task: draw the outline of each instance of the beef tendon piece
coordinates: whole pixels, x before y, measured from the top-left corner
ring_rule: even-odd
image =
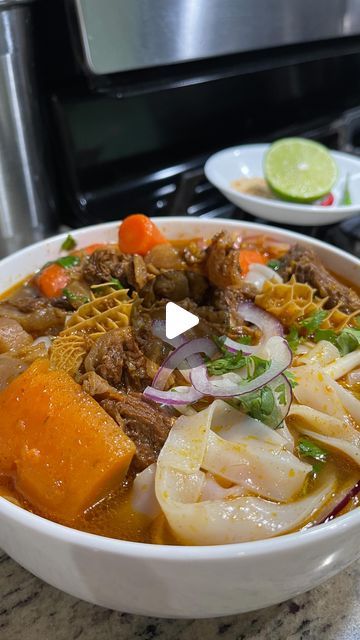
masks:
[[[12,351],[20,349],[30,345],[33,341],[32,337],[28,334],[16,320],[4,317],[0,317],[0,353],[3,353],[12,350]]]
[[[64,309],[57,308],[52,305],[51,299],[41,297],[32,287],[25,285],[12,296],[0,303],[0,317],[14,320],[21,325],[24,330],[33,336],[50,335],[56,335],[64,328],[66,313]]]
[[[321,298],[328,298],[324,308],[331,309],[336,306],[346,313],[351,313],[355,311],[360,311],[360,299],[357,293],[352,289],[339,281],[330,273],[329,273],[313,250],[297,244],[296,243],[282,259],[279,273],[287,282],[293,274],[297,282],[302,283],[307,283],[313,287]]]

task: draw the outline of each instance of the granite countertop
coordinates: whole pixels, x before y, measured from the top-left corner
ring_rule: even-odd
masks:
[[[162,620],[115,612],[80,601],[53,588],[33,576],[0,551],[0,640],[78,640],[154,640],[211,640],[217,638],[224,640],[322,640],[360,640],[360,561],[356,563],[315,590],[279,605],[251,613],[222,618],[202,620]]]

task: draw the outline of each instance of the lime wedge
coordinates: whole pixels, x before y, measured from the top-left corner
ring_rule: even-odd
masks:
[[[302,138],[284,138],[273,143],[265,155],[264,166],[264,171],[267,182],[276,195],[283,199],[295,202],[304,203],[311,202],[323,197],[330,192],[337,178],[337,166],[329,151],[322,144]]]

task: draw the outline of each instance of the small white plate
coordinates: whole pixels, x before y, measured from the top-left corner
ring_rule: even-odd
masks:
[[[334,197],[334,205],[328,206],[297,204],[276,199],[268,199],[239,192],[230,185],[232,181],[242,178],[263,177],[263,165],[264,155],[269,147],[269,144],[253,144],[233,147],[220,151],[211,156],[206,163],[204,168],[207,179],[222,192],[226,198],[245,211],[261,218],[290,225],[325,225],[335,223],[360,213],[360,159],[349,154],[338,152],[330,152],[337,164],[339,174],[338,179],[332,190]],[[340,205],[339,203],[342,197],[347,173],[349,177],[349,188],[353,205]]]

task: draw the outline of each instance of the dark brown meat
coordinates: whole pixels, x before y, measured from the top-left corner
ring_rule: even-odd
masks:
[[[153,286],[153,291],[156,299],[159,300],[164,298],[171,301],[176,302],[180,301],[189,296],[190,291],[188,279],[184,271],[169,270],[157,276],[154,281]]]
[[[316,289],[319,296],[323,298],[329,297],[325,307],[329,309],[339,305],[340,309],[346,313],[350,313],[354,311],[360,310],[360,298],[354,290],[338,281],[323,265],[315,252],[296,243],[283,258],[281,267],[278,272],[286,281],[294,274],[298,282],[307,283]]]
[[[41,297],[31,286],[24,286],[15,293],[14,295],[0,303],[0,317],[9,318],[17,321],[22,327],[27,332],[34,336],[47,335],[57,335],[64,327],[66,315],[65,310],[53,306],[50,299]]]
[[[108,282],[113,278],[118,279],[125,288],[129,286],[139,290],[145,286],[147,279],[147,272],[143,257],[136,255],[131,255],[123,254],[115,249],[98,249],[91,254],[84,262],[82,273],[85,280],[90,285]]]
[[[168,270],[158,275],[154,278],[148,281],[144,289],[140,292],[140,296],[143,300],[145,306],[150,307],[158,301],[166,300],[170,300],[174,302],[179,302],[189,297],[199,305],[204,302],[209,286],[208,280],[202,275],[198,273],[190,271],[174,270]]]
[[[213,239],[207,251],[208,256],[206,265],[209,281],[215,286],[220,288],[230,286],[235,286],[240,284],[242,275],[239,260],[239,248],[237,236],[223,232],[219,232]]]
[[[122,388],[142,391],[147,385],[151,383],[152,375],[149,375],[149,368],[147,360],[139,348],[131,328],[113,330],[106,333],[97,340],[95,344],[90,350],[84,362],[85,372],[94,371],[108,382],[112,386],[118,388]]]
[[[163,445],[173,424],[173,419],[169,416],[154,403],[146,400],[139,394],[132,391],[127,394],[109,394],[109,396],[99,401],[101,405],[109,415],[113,417],[135,444],[136,448],[136,454],[132,463],[133,470],[139,472],[156,461]]]

